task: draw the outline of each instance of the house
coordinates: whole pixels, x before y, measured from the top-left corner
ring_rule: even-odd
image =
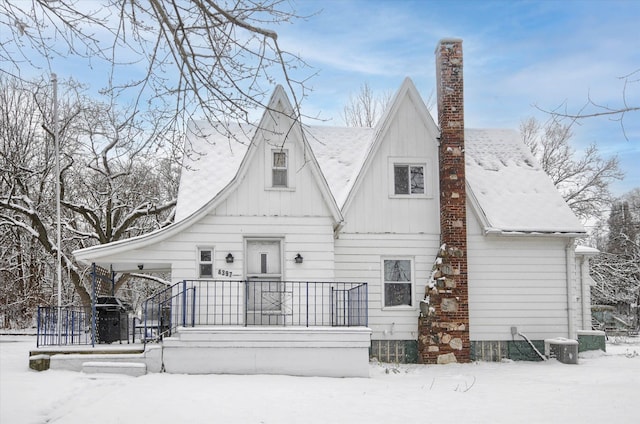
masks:
[[[187,139],[189,151],[181,179],[174,224],[135,238],[75,251],[76,260],[112,268],[116,272],[169,271],[176,285],[168,294],[169,303],[181,321],[173,335],[162,340],[166,370],[178,372],[279,372],[307,375],[366,375],[369,355],[386,361],[436,363],[517,358],[550,337],[576,338],[578,330],[590,329],[588,254],[576,249],[576,240],[586,232],[515,131],[499,129],[464,129],[462,40],[445,38],[436,48],[439,126],[434,121],[412,81],[406,78],[375,129],[307,126],[292,118],[295,113],[282,87],[276,88],[258,126],[214,127],[204,122],[191,122]]]

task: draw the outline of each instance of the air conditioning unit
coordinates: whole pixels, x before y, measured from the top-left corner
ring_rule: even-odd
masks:
[[[545,356],[548,358],[555,358],[559,361],[566,364],[578,364],[578,341],[559,337],[560,338],[549,339],[545,339]]]

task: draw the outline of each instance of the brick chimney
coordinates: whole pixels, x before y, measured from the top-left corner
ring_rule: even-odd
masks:
[[[462,39],[444,39],[439,42],[435,52],[436,58],[438,117],[440,132],[439,168],[440,186],[440,215],[441,247],[433,266],[433,277],[425,293],[429,300],[429,308],[419,317],[419,359],[424,363],[468,362],[470,357],[467,266],[466,193],[465,182],[464,125],[463,72]]]

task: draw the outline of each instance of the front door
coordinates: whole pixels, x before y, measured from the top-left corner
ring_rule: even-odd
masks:
[[[247,325],[281,325],[283,321],[283,308],[282,269],[281,240],[257,240],[247,240],[246,251],[247,270],[246,275],[248,281],[246,297],[247,303]]]

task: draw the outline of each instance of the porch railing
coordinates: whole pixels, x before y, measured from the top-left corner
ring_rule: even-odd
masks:
[[[141,319],[134,318],[131,326],[126,318],[126,330],[132,341],[156,341],[172,334],[178,326],[192,327],[201,325],[220,326],[301,326],[305,327],[322,326],[368,326],[368,292],[366,283],[336,282],[315,282],[248,280],[184,280],[153,295],[143,303]],[[99,343],[101,338],[96,331],[96,313],[89,307],[38,307],[37,346],[51,345],[92,344]],[[129,341],[128,335],[124,335],[123,341]]]
[[[220,326],[258,326],[262,325],[281,326],[366,326],[368,322],[368,295],[366,283],[335,282],[308,282],[253,280],[184,280],[158,293],[144,303],[142,320],[134,326],[144,341],[156,340],[172,334],[178,326],[197,326],[201,325]]]
[[[95,340],[94,333],[92,330],[92,314],[91,307],[71,306],[63,307],[38,307],[37,316],[37,337],[36,342],[37,346],[68,345],[89,345],[94,344]]]

